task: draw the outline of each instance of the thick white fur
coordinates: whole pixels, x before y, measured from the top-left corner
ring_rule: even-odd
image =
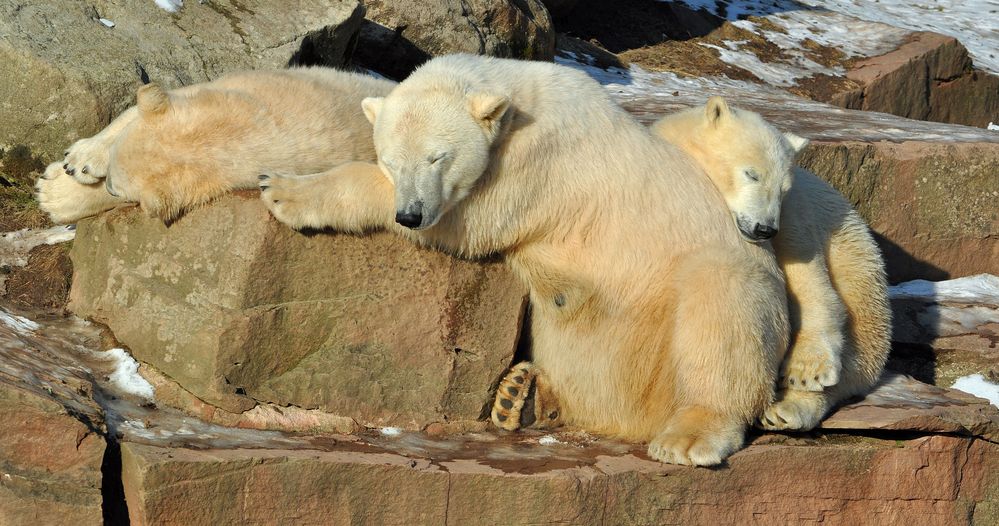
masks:
[[[432,59],[385,97],[365,100],[364,111],[373,122],[379,164],[352,163],[309,178],[274,177],[265,182],[262,198],[278,219],[294,227],[325,227],[353,231],[387,227],[418,243],[470,258],[500,253],[531,291],[534,365],[556,397],[565,421],[599,433],[650,442],[649,454],[662,461],[698,465],[716,465],[742,445],[744,429],[772,402],[778,366],[787,347],[786,301],[782,276],[768,247],[744,242],[731,225],[727,207],[700,168],[685,154],[656,137],[609,100],[603,89],[582,73],[551,64],[455,55]],[[423,219],[416,230],[394,224],[396,213],[419,208]]]
[[[71,222],[99,211],[87,199],[75,208],[76,195],[92,195],[97,187],[115,193],[119,198],[108,197],[107,202],[138,201],[148,213],[169,220],[230,190],[255,188],[258,174],[280,172],[297,175],[317,173],[347,161],[375,159],[370,126],[359,107],[362,98],[387,94],[395,84],[369,76],[323,68],[304,68],[235,74],[210,82],[166,92],[154,84],[141,87],[137,96],[137,106],[126,111],[96,136],[75,142],[68,150],[64,162],[49,167],[48,178],[38,183],[38,199],[55,222]],[[56,174],[59,166],[79,184]]]
[[[781,134],[757,114],[731,107],[715,96],[704,106],[669,115],[653,125],[653,130],[697,159],[725,197],[735,217],[763,218],[778,211],[780,230],[772,241],[780,265],[786,276],[792,328],[792,343],[782,368],[782,389],[777,403],[768,408],[760,423],[767,429],[812,429],[830,408],[843,399],[866,392],[878,379],[889,352],[890,316],[883,260],[865,224],[842,195],[812,173],[793,166],[794,157],[808,142],[791,134]],[[757,176],[757,182],[745,175],[750,171]]]

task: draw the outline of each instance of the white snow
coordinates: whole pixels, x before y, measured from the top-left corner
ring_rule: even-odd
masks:
[[[986,380],[982,374],[973,374],[956,379],[951,388],[959,390],[986,399],[993,405],[999,407],[999,385]]]
[[[159,7],[167,11],[172,13],[176,12],[183,7],[183,0],[155,0],[155,4]]]
[[[384,427],[380,429],[380,433],[385,436],[398,436],[402,434],[402,429],[397,427]]]
[[[538,444],[548,446],[553,445],[564,444],[553,435],[544,435],[538,439]]]
[[[982,303],[994,305],[999,305],[999,277],[987,273],[978,275],[937,282],[922,280],[916,280],[889,287],[889,294],[890,298],[911,299],[920,299],[939,302]]]
[[[885,48],[878,51],[878,43],[886,43],[900,36],[899,28],[911,31],[930,31],[948,35],[958,39],[969,51],[977,68],[999,74],[999,3],[995,0],[798,0],[680,0],[693,9],[702,9],[733,22],[749,16],[764,17],[787,30],[787,37],[791,43],[809,38],[821,44],[839,48],[849,56],[874,56],[890,50]],[[798,48],[777,38],[772,41],[783,47]],[[766,36],[771,40],[772,34],[768,32]]]
[[[40,328],[40,325],[33,321],[28,319],[11,313],[1,307],[0,308],[0,321],[12,329],[22,334],[30,333]]]
[[[999,125],[997,125],[991,122],[989,122],[987,128],[989,130],[995,131],[999,131]]]
[[[155,393],[153,386],[138,373],[139,363],[122,348],[113,348],[103,353],[99,353],[104,360],[114,361],[115,369],[108,377],[110,384],[121,391],[138,397],[147,402],[153,402]]]
[[[35,247],[41,245],[51,245],[69,241],[75,238],[75,227],[68,225],[64,225],[41,229],[24,229],[0,234],[0,265],[17,266],[23,266],[27,264],[27,254]]]

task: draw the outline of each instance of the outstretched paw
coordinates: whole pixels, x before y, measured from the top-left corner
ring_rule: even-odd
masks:
[[[533,397],[529,397],[533,389],[535,377],[534,365],[529,362],[520,362],[512,367],[507,375],[501,380],[497,390],[491,415],[492,422],[499,428],[510,431],[516,430],[533,424],[535,419]]]
[[[689,408],[679,412],[670,421],[663,432],[653,439],[648,448],[648,455],[652,458],[665,463],[695,466],[712,466],[720,464],[730,455],[741,447],[744,439],[744,426],[736,423],[725,423],[722,417],[711,411],[698,408]]]
[[[819,392],[838,383],[841,367],[842,337],[834,334],[827,334],[799,340],[792,347],[782,366],[780,383],[783,388],[795,390]]]
[[[72,223],[82,218],[97,214],[124,202],[123,200],[110,195],[102,184],[85,185],[80,183],[75,179],[67,174],[60,163],[54,163],[49,165],[43,174],[36,182],[35,186],[37,199],[42,210],[47,213],[53,222],[59,224]]]
[[[777,393],[778,400],[766,408],[760,417],[757,426],[765,430],[778,431],[805,431],[813,429],[820,423],[826,411],[825,394],[804,391],[790,390],[784,390]]]
[[[64,160],[61,167],[66,174],[72,177],[82,184],[94,184],[105,178],[109,170],[111,143],[104,137],[98,135],[93,137],[78,140],[67,149]]]
[[[309,190],[307,178],[270,174],[258,175],[261,198],[268,209],[277,220],[294,229],[313,228],[320,228],[324,226],[314,217],[317,209],[315,192]]]

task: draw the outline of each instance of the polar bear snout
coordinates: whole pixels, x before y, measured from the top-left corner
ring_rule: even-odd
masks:
[[[778,233],[778,229],[776,225],[753,221],[744,216],[737,216],[736,220],[737,226],[743,236],[748,240],[754,242],[760,242],[768,240],[772,238]]]
[[[395,217],[395,221],[402,226],[412,229],[417,229],[423,224],[423,204],[421,201],[417,201],[404,208],[406,209],[397,210]]]

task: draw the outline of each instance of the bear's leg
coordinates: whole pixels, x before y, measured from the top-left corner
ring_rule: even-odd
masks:
[[[340,231],[357,233],[394,226],[394,189],[375,163],[353,162],[343,164],[325,172],[303,176],[260,175],[261,198],[274,216],[279,221],[295,229],[310,228],[330,228]]]
[[[53,222],[59,224],[73,223],[82,218],[94,215],[124,203],[123,199],[115,197],[108,193],[103,184],[82,184],[66,173],[61,163],[56,162],[49,165],[43,174],[35,183],[36,197],[42,210],[47,213]]]
[[[664,399],[657,405],[674,408],[658,435],[651,441],[648,452],[651,457],[669,463],[704,466],[717,465],[742,446],[745,428],[756,420],[773,398],[779,364],[787,345],[788,329],[783,280],[750,258],[719,249],[701,249],[680,261],[672,277],[675,306],[668,349],[663,358],[669,361],[673,372],[672,399]]]
[[[782,365],[780,385],[785,389],[821,392],[824,388],[834,385],[839,381],[845,329],[846,310],[840,297],[832,285],[824,255],[818,251],[807,261],[795,260],[786,262],[782,267],[785,272],[793,331],[793,341]]]
[[[78,140],[68,148],[62,166],[65,172],[82,184],[94,184],[107,176],[109,168],[111,147],[120,135],[138,116],[138,110],[134,107],[125,111],[100,132],[92,137]]]
[[[544,376],[533,363],[524,361],[514,365],[499,384],[491,413],[491,421],[499,428],[510,431],[528,427],[543,429],[558,427],[561,423],[561,412],[558,406],[557,399],[551,391]]]

